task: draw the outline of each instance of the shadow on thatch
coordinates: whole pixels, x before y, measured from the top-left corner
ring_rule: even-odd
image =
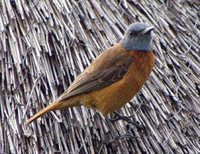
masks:
[[[119,2],[104,0],[100,2],[95,0],[83,1],[55,1],[51,2],[40,0],[34,2],[6,1],[0,1],[0,61],[1,65],[0,72],[0,124],[0,153],[7,153],[40,153],[45,152],[88,153],[191,153],[200,153],[200,119],[199,115],[200,111],[200,28],[199,14],[200,6],[197,1],[161,1],[129,1],[123,0]],[[120,40],[127,25],[136,21],[143,21],[155,26],[154,47],[157,60],[153,73],[141,91],[132,101],[119,111],[119,113],[137,121],[145,127],[137,127],[122,120],[109,122],[96,112],[83,107],[52,112],[25,128],[24,124],[25,120],[59,96],[69,85],[80,72],[102,51]],[[107,141],[107,144],[102,144],[102,141]]]

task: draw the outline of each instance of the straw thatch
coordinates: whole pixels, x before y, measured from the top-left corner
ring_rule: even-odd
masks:
[[[0,0],[0,106],[0,153],[100,153],[200,153],[200,27],[200,7],[199,0],[133,0],[125,1],[103,0],[99,1],[91,0],[67,0],[63,1],[59,0],[50,1],[44,0],[25,1],[13,0]],[[155,26],[153,45],[156,56],[156,65],[151,76],[139,94],[129,103],[118,112],[131,120],[137,121],[142,127],[136,126],[123,120],[110,122],[95,111],[82,107],[52,112],[41,118],[27,127],[24,126],[25,120],[57,98],[71,83],[78,74],[83,71],[98,54],[120,40],[126,27],[131,23],[137,21],[142,21]]]

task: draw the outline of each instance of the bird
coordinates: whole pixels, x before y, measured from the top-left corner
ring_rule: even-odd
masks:
[[[101,113],[105,116],[120,109],[122,107],[138,93],[144,84],[147,80],[149,76],[152,71],[155,64],[155,57],[154,53],[152,49],[152,38],[153,40],[152,32],[154,29],[154,27],[142,22],[136,22],[129,25],[120,41],[114,45],[110,47],[103,52],[79,75],[77,77],[63,94],[62,94],[52,103],[37,113],[27,120],[26,125],[27,125],[34,121],[48,112],[72,107],[83,106],[90,108],[95,109]]]

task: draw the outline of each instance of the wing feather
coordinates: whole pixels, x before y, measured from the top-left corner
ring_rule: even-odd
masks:
[[[64,94],[62,94],[59,98],[59,100],[63,100],[76,95],[98,90],[110,85],[113,83],[118,81],[123,78],[123,77],[127,72],[132,61],[132,57],[127,54],[119,54],[114,57],[107,57],[107,62],[105,65],[107,66],[103,67],[101,65],[101,68],[96,65],[93,64],[93,68],[91,69],[90,68],[86,69],[83,73],[81,73]],[[99,60],[95,60],[94,63],[95,63]],[[109,59],[109,58],[113,58],[114,59]],[[89,70],[93,70],[91,71],[87,71]]]

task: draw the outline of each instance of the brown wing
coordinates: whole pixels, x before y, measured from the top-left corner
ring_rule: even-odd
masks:
[[[98,90],[110,85],[115,82],[123,78],[123,77],[126,73],[128,70],[132,60],[132,57],[127,55],[128,54],[110,54],[109,51],[107,52],[96,59],[84,72],[80,74],[68,89],[65,93],[60,96],[59,100],[63,100],[76,95],[93,91]],[[103,62],[104,66],[101,65]],[[108,55],[113,55],[111,56]]]

